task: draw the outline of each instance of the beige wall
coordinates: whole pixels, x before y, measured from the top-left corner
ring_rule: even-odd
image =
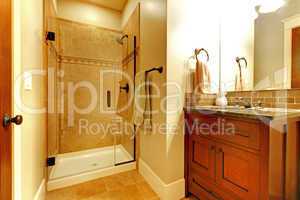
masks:
[[[137,7],[138,5],[142,0],[128,0],[127,4],[126,4],[122,13],[121,26],[123,28],[128,24],[128,20],[129,21],[132,14]]]
[[[284,86],[286,76],[284,74],[288,66],[284,66],[284,25],[283,20],[296,14],[300,14],[300,2],[297,0],[289,0],[287,5],[284,6],[279,10],[273,13],[261,15],[256,19],[255,24],[255,42],[254,44],[255,48],[254,63],[255,67],[254,74],[254,83],[257,89],[276,88]]]
[[[228,0],[224,7],[223,12],[221,16],[221,34],[220,36],[221,42],[220,46],[221,50],[221,77],[223,89],[225,91],[235,91],[235,82],[237,74],[239,74],[239,69],[238,65],[236,61],[236,57],[246,57],[248,65],[246,69],[244,62],[241,64],[243,72],[243,90],[249,90],[253,89],[254,58],[254,20],[253,15],[254,9],[251,5],[252,0],[244,0],[238,1],[232,0]]]
[[[58,10],[58,2],[57,4],[58,0],[49,0],[51,1],[48,0],[46,1],[49,1],[49,5],[50,3],[51,5],[52,8],[51,9],[55,12],[55,16],[57,14]]]
[[[22,161],[22,126],[14,126],[13,129],[13,199],[17,200],[21,200],[22,196],[22,166],[23,168]],[[21,63],[21,9],[21,5],[20,0],[13,0],[13,16],[14,14],[13,21],[13,71],[14,75],[13,79],[15,85],[15,81],[22,70]],[[14,115],[22,113],[21,109],[17,106],[14,101],[13,109]],[[14,98],[15,100],[15,93]]]
[[[167,2],[156,0],[129,0],[123,13],[123,26],[139,2],[141,7],[140,16],[140,60],[139,71],[148,69],[154,66],[164,66],[164,74],[152,73],[151,80],[159,86],[160,98],[153,100],[153,110],[158,110],[159,112],[153,116],[153,120],[154,126],[175,125],[176,127],[179,123],[179,130],[167,129],[162,128],[160,133],[157,128],[151,133],[146,133],[142,131],[139,133],[140,141],[139,147],[140,155],[140,159],[147,163],[154,172],[164,183],[168,184],[183,178],[184,174],[184,140],[182,132],[183,123],[181,109],[183,105],[175,103],[184,98],[184,91],[179,91],[173,87],[167,89],[165,85],[168,79],[170,83],[174,80],[180,86],[179,90],[184,86],[184,69],[185,59],[191,55],[193,48],[200,47],[201,43],[198,39],[199,46],[193,46],[195,40],[201,32],[200,30],[193,34],[193,38],[189,40],[186,38],[190,38],[190,30],[184,28],[181,23],[182,21],[186,23],[190,24],[190,28],[194,28],[191,22],[184,20],[187,18],[182,18],[185,10],[182,7],[186,1],[178,2],[168,2],[168,22],[167,19]],[[170,107],[178,109],[173,113],[167,116],[164,110]],[[166,93],[175,95],[175,97],[165,101]],[[186,30],[185,36],[180,34]],[[167,25],[172,31],[167,30]],[[194,6],[191,2],[189,6]],[[167,52],[167,42],[169,43]]]
[[[45,176],[46,144],[46,111],[41,114],[31,114],[23,109],[26,107],[37,108],[46,108],[46,76],[34,76],[33,81],[33,89],[30,91],[25,91],[21,85],[21,90],[18,90],[19,83],[15,82],[15,113],[22,113],[24,120],[23,125],[15,129],[14,141],[15,141],[14,147],[15,161],[15,199],[32,200],[36,193]],[[43,1],[27,0],[14,0],[14,67],[15,81],[20,72],[32,69],[39,70],[43,70],[43,48],[42,44],[43,40]],[[19,101],[17,100],[22,100],[24,106],[21,107],[16,105]]]
[[[163,182],[168,183],[171,181],[169,177],[168,164],[169,159],[166,150],[166,141],[165,128],[160,133],[157,127],[160,125],[164,125],[166,121],[166,116],[164,112],[166,105],[163,103],[161,108],[161,103],[166,95],[166,87],[165,87],[167,71],[166,62],[166,1],[156,0],[145,0],[140,2],[141,11],[140,12],[140,42],[141,46],[140,53],[140,65],[139,70],[147,70],[153,67],[163,66],[165,71],[161,74],[154,72],[149,75],[150,79],[159,87],[160,98],[156,99],[153,99],[153,111],[158,111],[158,113],[153,115],[153,123],[155,128],[152,133],[140,132],[140,158],[147,163],[156,174],[160,177]]]
[[[159,87],[160,98],[153,98],[153,110],[158,112],[152,116],[154,128],[152,133],[141,131],[138,134],[139,158],[146,162],[149,166],[160,178],[166,184],[183,177],[183,167],[177,165],[177,161],[180,160],[181,156],[175,155],[173,149],[169,151],[167,149],[167,136],[164,126],[166,122],[166,115],[164,111],[166,107],[164,100],[166,96],[166,86],[165,86],[167,74],[166,57],[166,32],[167,25],[166,16],[167,6],[166,1],[156,0],[143,0],[139,1],[133,0],[129,0],[122,15],[123,15],[123,24],[124,26],[138,4],[140,2],[140,49],[139,54],[140,63],[139,61],[138,71],[142,71],[147,70],[153,67],[164,66],[164,71],[162,75],[154,71],[150,76],[153,82]],[[174,148],[180,151],[174,143]],[[159,127],[161,128],[159,132]]]
[[[187,75],[194,69],[190,70],[186,63],[191,61],[189,58],[194,55],[194,50],[197,48],[203,48],[208,51],[210,58],[209,62],[207,64],[212,77],[212,92],[218,92],[219,86],[219,69],[220,65],[219,40],[220,37],[219,30],[220,32],[218,12],[215,6],[218,3],[214,0],[207,1],[201,0],[196,1],[194,0],[186,0],[184,1],[180,0],[178,1],[172,1],[168,2],[168,36],[167,34],[168,42],[168,82],[173,81],[179,84],[181,89],[187,88],[187,82],[188,84]],[[206,57],[199,56],[200,59],[206,59]],[[182,104],[181,100],[180,104]]]
[[[218,15],[211,11],[215,10],[217,12],[215,7],[216,3],[215,1],[196,0],[172,0],[167,2],[167,84],[168,82],[167,93],[168,97],[167,104],[167,122],[168,126],[165,149],[168,161],[166,167],[169,171],[166,172],[168,182],[176,180],[184,177],[184,116],[183,109],[185,93],[187,86],[187,76],[190,72],[186,67],[186,63],[189,57],[192,56],[195,48],[203,48],[207,49],[210,55],[211,62],[209,66],[215,72],[212,72],[215,82],[219,82],[219,22]]]
[[[116,30],[121,30],[121,13],[113,10],[100,7],[94,4],[91,4],[76,0],[62,0],[58,1],[58,17],[61,18],[79,22],[93,25]]]

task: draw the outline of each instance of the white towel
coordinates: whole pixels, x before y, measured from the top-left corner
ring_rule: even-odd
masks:
[[[210,71],[206,63],[205,63],[201,61],[196,57],[196,67],[194,81],[194,90],[196,93],[200,93],[204,94],[207,93],[211,93],[211,76]]]

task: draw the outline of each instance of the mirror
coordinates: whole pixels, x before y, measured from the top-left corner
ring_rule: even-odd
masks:
[[[224,9],[221,19],[221,80],[222,86],[225,91],[269,90],[276,89],[287,89],[300,88],[300,0],[243,0],[239,1],[229,0],[227,5]]]

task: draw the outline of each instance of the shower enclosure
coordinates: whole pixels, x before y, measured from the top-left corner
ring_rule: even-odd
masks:
[[[135,132],[131,120],[133,109],[134,79],[136,71],[136,37],[125,35],[118,31],[106,29],[94,26],[57,18],[51,18],[47,20],[48,32],[47,42],[48,52],[48,112],[48,178],[48,189],[51,190],[67,186],[123,171],[135,168]]]

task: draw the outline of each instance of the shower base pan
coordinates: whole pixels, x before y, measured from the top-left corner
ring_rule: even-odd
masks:
[[[47,185],[47,190],[50,191],[57,189],[66,187],[85,182],[119,173],[136,169],[136,162],[131,162],[129,161],[133,161],[133,157],[128,153],[122,145],[119,145],[115,147],[114,146],[84,151],[78,152],[73,153],[61,154],[56,157],[56,165],[52,168]],[[120,163],[125,163],[128,162],[127,164],[123,164],[117,165]]]

